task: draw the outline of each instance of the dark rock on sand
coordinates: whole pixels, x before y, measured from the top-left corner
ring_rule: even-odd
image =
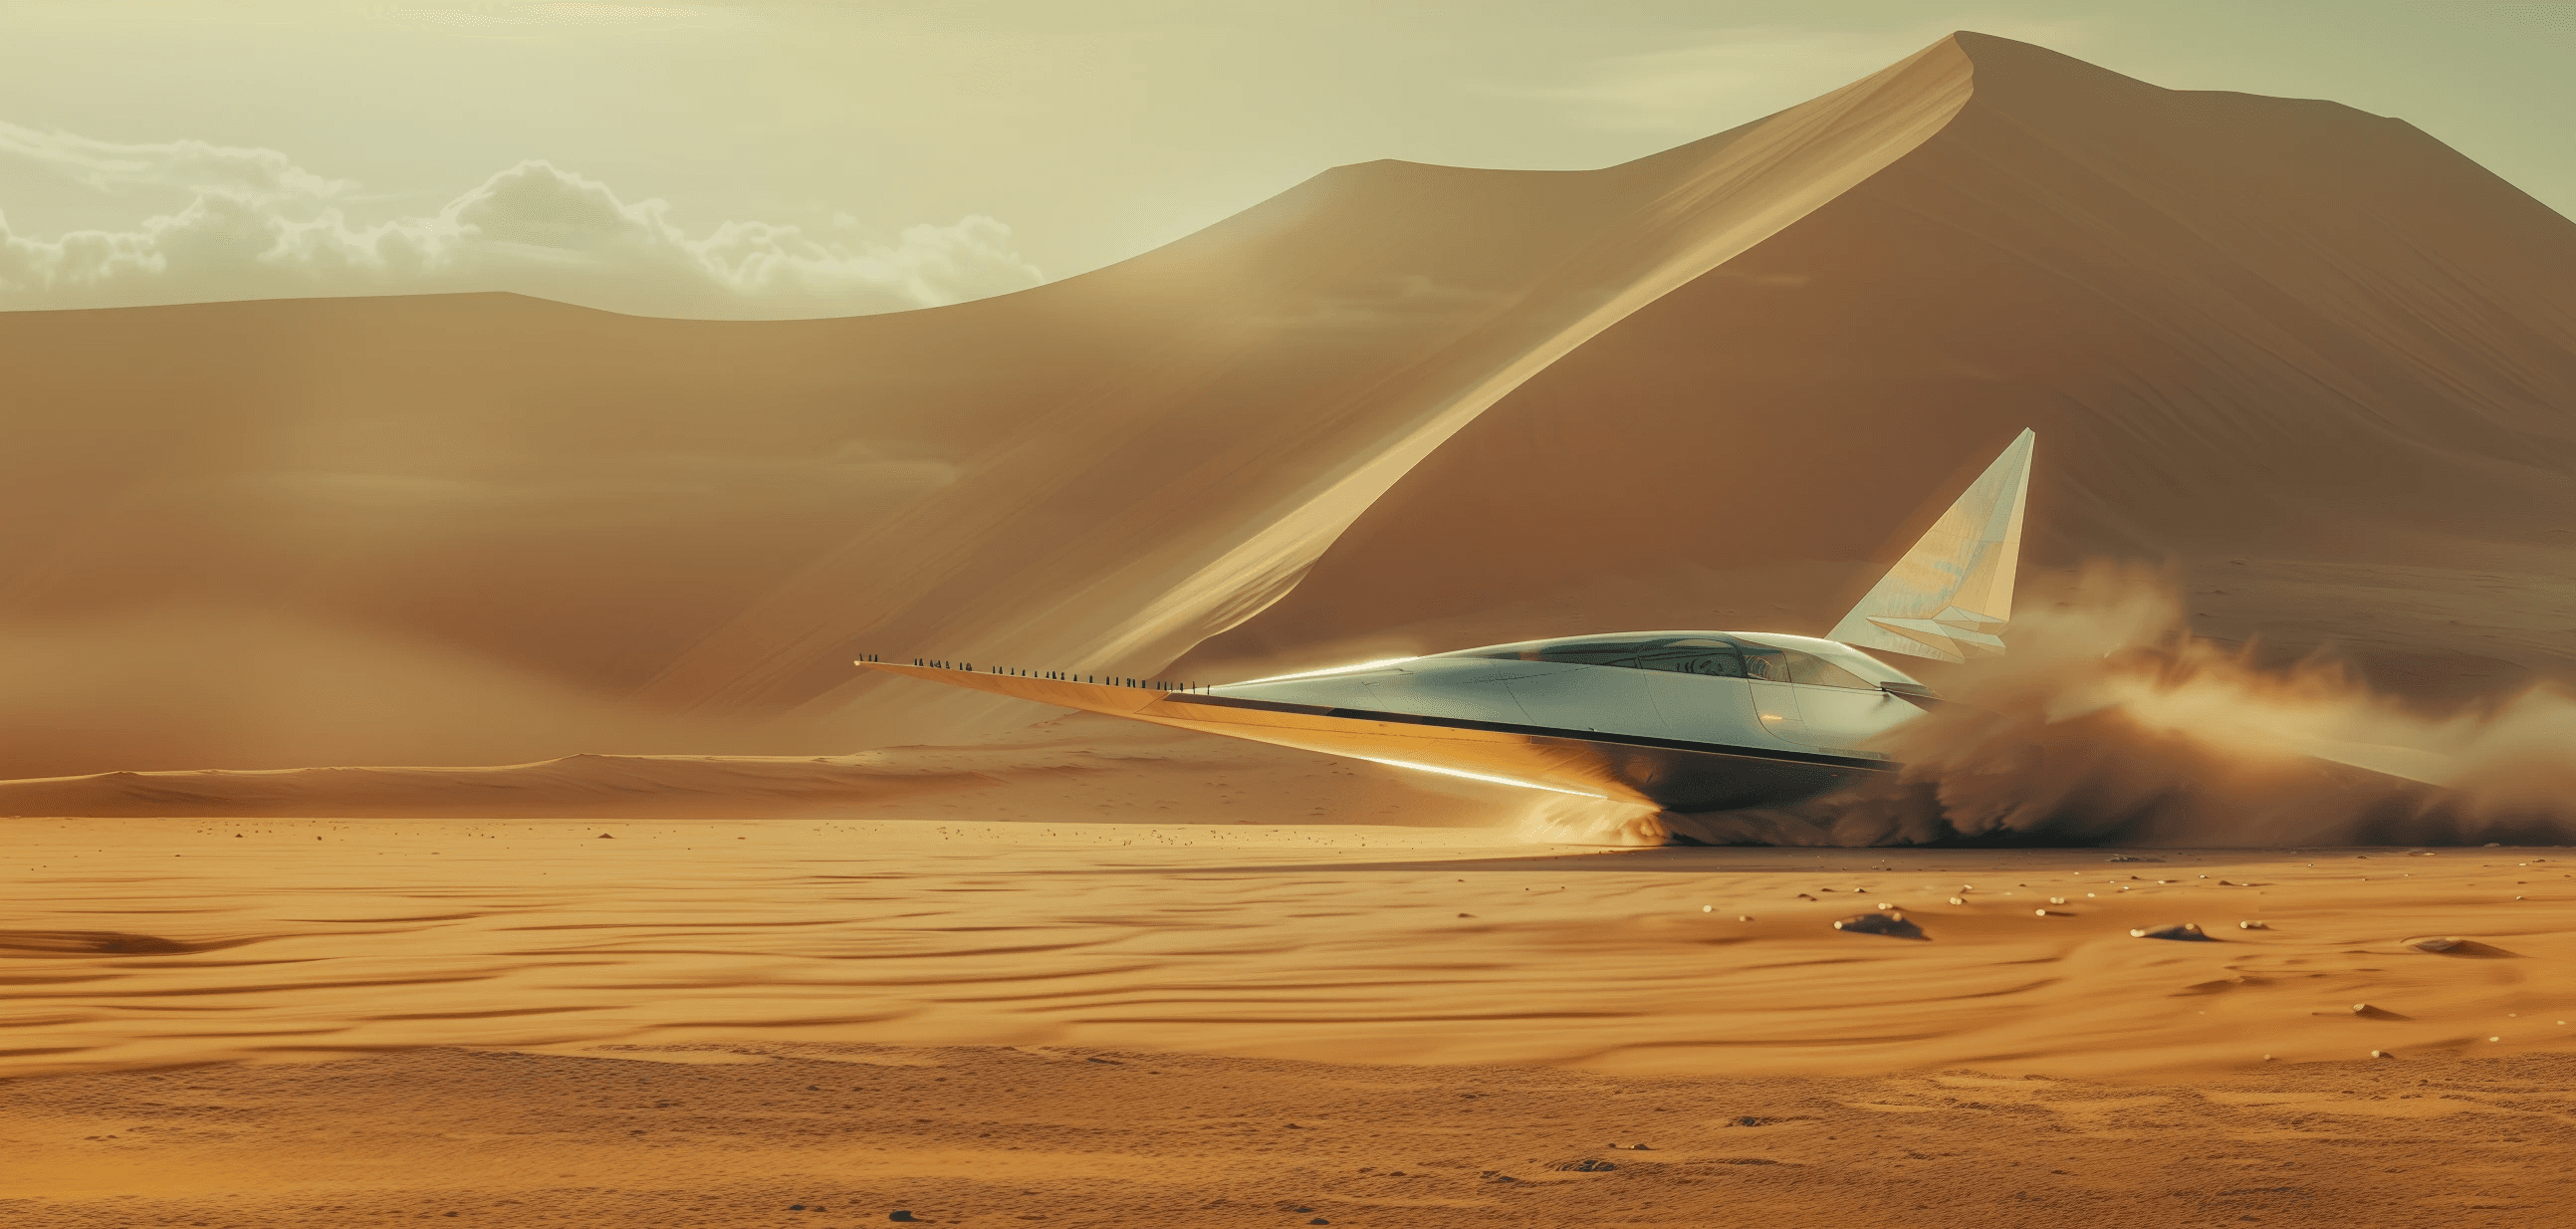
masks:
[[[1856,914],[1832,922],[1834,929],[1847,932],[1917,939],[1926,937],[1920,927],[1898,912]]]
[[[2135,937],[2182,941],[2215,941],[2196,924],[2190,923],[2178,923],[2152,927],[2132,929],[2130,933]]]

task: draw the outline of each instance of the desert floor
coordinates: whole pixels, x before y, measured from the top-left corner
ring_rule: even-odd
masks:
[[[878,1222],[1230,1225],[1755,1225],[1803,1214],[1850,1224],[2541,1224],[2576,1214],[2564,1160],[2576,1140],[2576,857],[2560,849],[2229,851],[1976,850],[1584,849],[1513,844],[1497,830],[859,821],[540,821],[13,819],[0,1020],[0,1220],[15,1225],[338,1225],[469,1217],[491,1224],[746,1225]],[[1830,921],[1887,904],[1921,924],[1920,941],[1836,931]],[[2131,929],[2194,921],[2214,942],[2144,940]],[[2428,934],[2471,940],[2439,953],[2404,946]]]

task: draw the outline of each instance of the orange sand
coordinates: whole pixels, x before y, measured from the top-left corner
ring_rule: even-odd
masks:
[[[2576,1063],[2563,1056],[2294,1064],[2167,1087],[1951,1073],[1842,1079],[1614,1076],[1567,1070],[1357,1066],[1076,1048],[878,1048],[756,1043],[569,1056],[433,1049],[292,1067],[221,1067],[0,1083],[0,1136],[15,1174],[0,1196],[0,1220],[37,1227],[215,1224],[243,1229],[420,1224],[709,1227],[884,1224],[895,1209],[928,1223],[974,1226],[1345,1227],[1832,1225],[1924,1229],[2284,1225],[2402,1229],[2565,1224],[2576,1211],[2565,1166]]]
[[[2046,609],[2089,555],[2170,562],[2205,627],[2293,650],[2342,646],[2402,701],[2452,701],[2569,667],[2575,227],[2407,125],[2325,103],[2161,90],[2023,45],[1966,33],[1788,112],[1632,164],[1578,173],[1346,166],[1162,251],[1021,295],[881,318],[748,324],[641,320],[493,295],[0,315],[18,431],[1,464],[0,766],[9,860],[0,870],[0,1221],[19,1225],[661,1224],[938,1223],[1484,1225],[2548,1224],[2567,1220],[2576,880],[2556,849],[2171,852],[2116,865],[2101,851],[1571,849],[1515,839],[1493,794],[1398,783],[1378,769],[1076,724],[1016,735],[1045,709],[850,672],[852,652],[1213,679],[1389,652],[1624,626],[1823,627],[2012,432],[2041,430],[2028,604]],[[1923,924],[1922,942],[1833,931],[1828,921],[1886,902]],[[2133,939],[2131,928],[2183,920],[2217,942]]]
[[[1798,1207],[1854,1225],[2229,1223],[2535,1224],[2576,1211],[2563,1171],[2576,1026],[2576,863],[2561,849],[2191,853],[2113,864],[2102,851],[1536,849],[1489,830],[858,821],[430,821],[14,820],[2,1070],[0,1218],[19,1225],[378,1224],[452,1212],[494,1225],[880,1223],[897,1207],[945,1223],[1221,1225],[1347,1225],[1758,1224]],[[1828,922],[1886,900],[1922,923],[1925,942],[1834,932]],[[2208,944],[2133,939],[2130,927],[2189,919],[2210,929]],[[2398,945],[2427,932],[2475,940],[2447,955]],[[1590,1158],[1624,1167],[1595,1175],[1551,1168]]]
[[[219,821],[17,820],[11,856],[11,1071],[35,1073],[448,1045],[553,1048],[761,1039],[843,1042],[1108,1045],[1319,1060],[1566,1065],[1652,1075],[1846,1074],[1967,1065],[2057,1076],[2203,1071],[2431,1050],[2513,1053],[2576,1044],[2576,983],[2554,972],[2576,957],[2576,862],[2558,850],[2452,850],[2433,855],[2158,851],[2159,862],[2109,863],[2100,851],[1677,849],[1574,852],[1516,847],[1492,830],[812,821]],[[1921,922],[1928,943],[1837,933],[1828,921],[1886,902]],[[2432,955],[2397,946],[2421,934],[2465,935],[2497,950]],[[2218,942],[2135,940],[2131,927],[2196,921]],[[2392,1013],[2355,1018],[2355,1001]]]

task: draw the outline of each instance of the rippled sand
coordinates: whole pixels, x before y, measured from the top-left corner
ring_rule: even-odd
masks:
[[[207,1224],[247,1229],[366,1225],[673,1226],[884,1225],[895,1211],[949,1225],[1488,1229],[1495,1225],[1956,1227],[2306,1225],[2384,1229],[2560,1225],[2576,1216],[2564,1160],[2576,1142],[2576,1061],[2557,1055],[2284,1065],[2179,1087],[1945,1073],[1895,1077],[1643,1077],[1554,1069],[1377,1066],[1041,1047],[881,1048],[755,1043],[584,1056],[437,1049],[306,1064],[92,1074],[0,1082],[0,1136],[13,1168],[0,1191],[0,1224],[63,1227]]]
[[[0,1045],[0,1224],[382,1225],[431,1217],[506,1226],[860,1224],[908,1210],[925,1223],[1215,1226],[1763,1223],[1827,1207],[1852,1226],[2230,1223],[2424,1225],[2548,1223],[2576,1212],[2564,1175],[2576,1074],[2576,868],[2559,849],[2177,853],[2115,864],[2104,851],[1533,848],[1492,830],[1010,823],[25,819],[13,821]],[[1923,941],[1836,932],[1829,922],[1885,901],[1921,922]],[[2216,942],[2133,939],[2132,927],[2197,921]],[[2425,933],[2472,940],[2440,954],[2400,946]]]
[[[1595,850],[1517,846],[1481,830],[847,822],[486,822],[14,820],[2,1072],[26,1074],[448,1046],[552,1049],[746,1040],[882,1044],[1100,1045],[1340,1062],[1547,1064],[1660,1075],[1873,1073],[1967,1065],[2013,1074],[2114,1076],[2447,1049],[2502,1055],[2576,1044],[2576,864],[2560,849],[2156,854],[2163,862],[2107,863],[2103,851],[1693,849]],[[1838,933],[1829,920],[1886,902],[1920,922],[1926,941]],[[2198,922],[2215,942],[2142,941],[2131,928]],[[2446,954],[2408,950],[2399,941],[2431,933],[2478,940]]]

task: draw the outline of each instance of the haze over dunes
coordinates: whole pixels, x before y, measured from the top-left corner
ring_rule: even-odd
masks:
[[[8,823],[0,1035],[0,1221],[33,1224],[553,1224],[1718,1225],[1817,1216],[1868,1226],[2560,1223],[2576,994],[2575,691],[2576,226],[2407,124],[2326,102],[2162,90],[2027,44],[1963,32],[1802,106],[1597,171],[1504,171],[1384,161],[1339,167],[1175,244],[1056,284],[918,311],[801,321],[642,318],[503,293],[0,312],[12,447],[1,454],[0,815]],[[1907,719],[1857,748],[1901,769],[1805,803],[1688,815],[1185,732],[853,668],[854,655],[1105,676],[1103,713],[1198,700],[1137,679],[1225,680],[1480,643],[1662,627],[1824,633],[2003,444],[2037,439],[2010,653],[1926,674],[1941,696],[1842,691]],[[767,264],[532,162],[500,217],[642,243],[700,288]],[[503,6],[411,28],[570,24],[600,6]],[[548,264],[452,206],[457,259]],[[820,271],[872,296],[876,256],[846,248]],[[1065,680],[970,679],[1069,700]],[[971,226],[1007,281],[1026,263]]]
[[[1498,172],[1381,162],[1341,168],[1171,247],[1069,281],[954,307],[842,320],[719,322],[635,319],[498,295],[247,303],[0,315],[26,422],[5,486],[9,700],[1,772],[535,760],[579,751],[812,754],[994,734],[1044,711],[850,676],[858,651],[1133,674],[1245,672],[1587,627],[1729,625],[1819,631],[2004,437],[2037,425],[2044,454],[2032,517],[2034,572],[2100,553],[2179,561],[2208,625],[2301,647],[2337,642],[2404,689],[2455,697],[2566,664],[2561,608],[2576,551],[2555,525],[2576,459],[2563,409],[2576,385],[2576,227],[2406,125],[2326,103],[2163,91],[2021,43],[1964,33],[1817,101],[1664,154],[1594,172]]]

